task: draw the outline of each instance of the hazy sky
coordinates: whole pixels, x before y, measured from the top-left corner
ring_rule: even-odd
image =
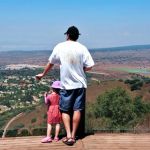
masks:
[[[21,50],[44,49],[52,49],[57,43],[65,40],[64,32],[66,31],[68,27],[74,25],[78,27],[82,35],[80,37],[79,41],[86,45],[89,48],[97,48],[129,45],[150,44],[150,0],[0,0],[0,51],[7,50]]]

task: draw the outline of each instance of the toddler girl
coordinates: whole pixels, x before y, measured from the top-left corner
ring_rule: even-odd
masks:
[[[47,115],[47,137],[44,138],[40,141],[43,143],[52,142],[51,129],[52,131],[52,125],[55,125],[55,134],[54,141],[59,141],[58,135],[60,130],[61,116],[61,114],[59,108],[59,101],[60,97],[59,95],[60,85],[60,81],[57,81],[53,82],[53,83],[51,87],[52,87],[52,93],[50,94],[45,93],[44,97],[45,99],[45,104],[49,105]]]

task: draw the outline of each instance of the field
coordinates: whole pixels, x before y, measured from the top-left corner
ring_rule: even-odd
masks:
[[[144,49],[146,48],[138,48],[132,49],[132,47],[128,48],[121,49],[105,49],[101,51],[95,50],[96,51],[91,51],[93,57],[96,63],[96,64],[93,70],[99,73],[99,72],[106,73],[112,77],[122,78],[123,77],[127,78],[129,73],[134,73],[141,74],[146,76],[150,76],[150,48]]]

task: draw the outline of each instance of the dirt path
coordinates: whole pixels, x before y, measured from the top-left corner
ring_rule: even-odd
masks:
[[[6,132],[8,128],[13,121],[17,119],[23,115],[23,113],[19,113],[19,114],[12,118],[7,124],[4,129],[4,131],[2,137],[3,138],[5,138],[6,134]]]

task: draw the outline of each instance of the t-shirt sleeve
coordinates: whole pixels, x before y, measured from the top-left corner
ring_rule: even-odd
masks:
[[[86,67],[90,67],[94,66],[94,62],[92,57],[87,48],[86,47],[83,55],[83,66]]]
[[[60,65],[59,51],[59,47],[60,46],[56,45],[53,50],[51,56],[50,54],[49,60],[48,58],[49,63],[54,64],[59,64]]]

